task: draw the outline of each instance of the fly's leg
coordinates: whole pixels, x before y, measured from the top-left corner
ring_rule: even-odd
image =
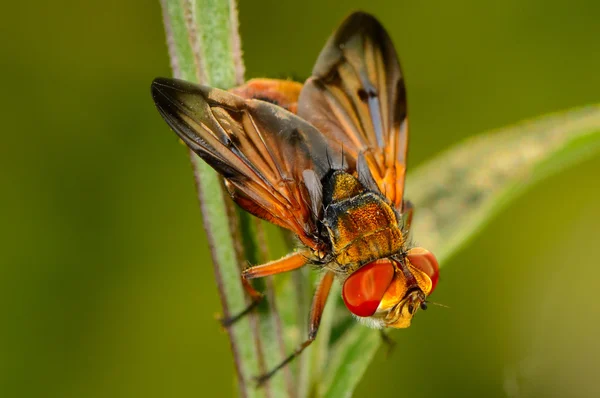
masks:
[[[300,83],[288,80],[258,78],[250,80],[243,85],[230,90],[230,92],[247,99],[257,99],[269,102],[279,106],[293,113],[297,113],[297,103],[300,92],[303,85]]]
[[[251,279],[264,277],[298,269],[308,263],[310,259],[310,250],[303,250],[291,254],[278,260],[261,265],[254,266],[246,269],[242,272],[241,279],[243,287],[251,299],[251,303],[243,310],[239,313],[227,318],[221,319],[221,323],[223,327],[229,327],[250,312],[260,303],[264,295],[253,288],[249,280]]]
[[[260,304],[264,296],[261,292],[257,291],[251,284],[247,278],[242,275],[241,280],[243,287],[245,291],[249,296],[251,300],[250,304],[246,308],[240,312],[234,315],[227,318],[221,318],[220,321],[222,327],[227,328],[234,324],[239,320],[249,313]]]
[[[382,341],[386,346],[386,357],[389,357],[395,347],[395,341],[390,338],[388,334],[383,330],[385,329],[380,329],[380,336]]]
[[[258,384],[261,385],[270,379],[276,372],[284,367],[303,352],[316,338],[321,319],[327,299],[328,298],[334,277],[333,272],[328,271],[323,276],[317,288],[312,302],[309,323],[308,339],[301,344],[286,358],[278,365],[268,372],[262,375],[257,378]]]

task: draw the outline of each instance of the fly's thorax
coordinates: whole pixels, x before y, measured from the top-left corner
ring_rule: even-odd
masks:
[[[367,191],[365,187],[352,175],[342,170],[333,170],[323,177],[322,183],[323,187],[323,202],[325,206],[334,203],[349,199]]]
[[[326,228],[331,245],[333,259],[342,268],[351,271],[360,265],[372,260],[388,256],[403,250],[404,240],[397,213],[380,194],[366,190],[354,176],[341,171],[336,171],[330,175],[324,183],[324,203],[326,204],[323,223]]]

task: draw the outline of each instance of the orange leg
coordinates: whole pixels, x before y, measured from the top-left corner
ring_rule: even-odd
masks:
[[[266,101],[282,107],[295,114],[297,110],[297,101],[303,84],[289,80],[259,78],[250,80],[243,85],[230,90],[230,92],[247,99],[257,99]]]
[[[264,277],[294,270],[306,265],[310,260],[310,250],[303,250],[291,254],[278,260],[261,265],[251,267],[246,269],[242,272],[241,279],[244,289],[251,298],[251,302],[249,306],[239,313],[231,317],[220,320],[223,327],[229,327],[251,311],[260,303],[263,298],[263,294],[254,289],[249,280],[251,279]]]
[[[301,344],[288,357],[266,374],[262,375],[258,378],[259,385],[262,384],[272,377],[276,372],[285,366],[295,358],[301,354],[316,338],[321,319],[324,309],[334,278],[334,273],[328,270],[322,278],[318,286],[313,299],[311,307],[308,339]]]
[[[242,273],[242,278],[247,279],[261,278],[264,277],[294,270],[306,265],[310,261],[311,254],[309,250],[301,250],[303,251],[298,251],[282,258],[262,265],[255,266],[245,269]]]

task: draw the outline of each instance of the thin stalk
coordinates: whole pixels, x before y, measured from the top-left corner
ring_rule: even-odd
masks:
[[[241,53],[241,41],[239,36],[236,3],[231,0],[161,0],[168,48],[174,77],[227,90],[244,82],[244,68]],[[211,251],[216,281],[222,304],[224,318],[242,311],[249,303],[240,281],[240,272],[246,262],[265,261],[260,254],[259,243],[253,222],[249,221],[249,216],[233,208],[232,203],[223,190],[222,180],[210,167],[194,154],[190,152],[198,195],[203,217],[203,221]],[[291,396],[294,389],[291,377],[284,378],[284,371],[261,389],[256,389],[254,377],[280,361],[283,357],[281,325],[277,325],[278,317],[273,316],[275,305],[272,292],[267,292],[269,303],[256,313],[242,319],[229,329],[230,342],[237,374],[239,393],[242,397],[268,397]]]

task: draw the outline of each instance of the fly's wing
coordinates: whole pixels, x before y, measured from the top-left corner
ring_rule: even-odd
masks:
[[[227,92],[174,79],[157,78],[152,85],[153,98],[160,113],[169,125],[190,148],[225,178],[225,183],[234,201],[247,211],[261,218],[292,231],[309,247],[316,248],[319,242],[317,234],[316,223],[321,206],[320,199],[320,179],[335,162],[336,156],[328,146],[324,138],[315,128],[298,117],[280,107],[258,100],[247,100]]]
[[[341,148],[348,157],[349,167],[357,171],[360,180],[367,185],[374,181],[381,192],[401,211],[402,207],[408,133],[405,85],[396,52],[390,38],[382,26],[373,16],[358,12],[348,17],[328,41],[319,56],[311,76],[306,82],[301,92],[298,104],[298,115],[308,121],[323,133],[331,146]]]

